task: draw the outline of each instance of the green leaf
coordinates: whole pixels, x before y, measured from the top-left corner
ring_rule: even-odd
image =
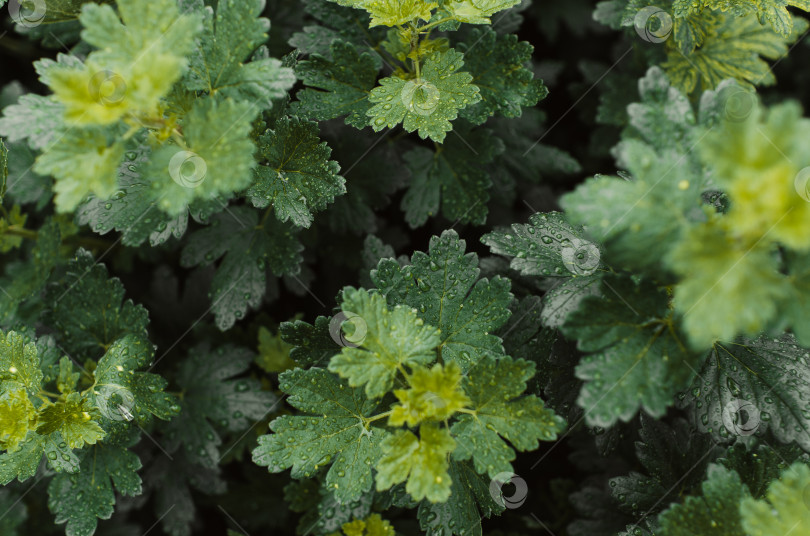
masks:
[[[63,126],[64,106],[51,98],[33,94],[27,94],[21,96],[16,103],[3,108],[3,115],[0,119],[0,135],[5,137],[11,142],[26,141],[31,149],[38,150],[50,147],[56,143],[62,134]]]
[[[138,246],[148,239],[153,247],[166,241],[172,236],[179,238],[185,233],[188,222],[188,215],[185,211],[173,218],[159,209],[149,180],[144,178],[142,170],[148,164],[151,151],[147,145],[140,145],[133,151],[126,151],[125,157],[118,170],[118,185],[120,189],[108,199],[93,196],[77,208],[77,223],[90,226],[94,232],[103,235],[115,230],[121,232],[121,243],[126,246]]]
[[[263,208],[272,204],[275,215],[282,222],[290,221],[297,226],[309,227],[314,220],[313,212],[325,209],[335,196],[346,193],[345,179],[339,175],[340,167],[336,161],[330,160],[331,150],[325,142],[320,142],[318,124],[295,117],[282,117],[258,139],[259,166],[255,170],[255,180],[247,191],[247,195],[255,207]]]
[[[58,473],[62,472],[72,474],[80,471],[80,461],[78,456],[67,444],[60,432],[55,432],[45,437],[40,436],[44,441],[44,453],[49,466]],[[84,455],[84,450],[79,452]]]
[[[357,519],[364,519],[371,513],[372,503],[379,495],[372,492],[366,493],[356,500],[341,503],[330,490],[323,488],[319,482],[310,480],[300,482],[294,481],[285,487],[285,500],[290,503],[290,509],[303,513],[298,524],[298,532],[304,532],[313,526],[317,526],[317,532],[325,534],[340,530],[343,525]],[[302,504],[305,500],[309,504]]]
[[[152,373],[139,371],[152,365],[154,354],[153,346],[144,338],[135,334],[128,334],[114,342],[99,361],[93,373],[95,381],[93,386],[91,399],[106,419],[114,421],[136,421],[140,426],[149,421],[152,415],[167,421],[179,412],[175,397],[163,391],[168,382],[160,376]]]
[[[441,341],[439,331],[419,318],[416,312],[406,307],[386,308],[386,298],[378,293],[370,295],[366,290],[350,288],[344,289],[342,308],[346,321],[353,326],[354,332],[345,336],[351,344],[343,348],[341,353],[332,357],[328,369],[347,379],[350,386],[355,387],[365,386],[365,394],[370,398],[379,398],[391,390],[398,371],[405,365],[412,367],[429,364],[436,359],[435,349]]]
[[[490,17],[495,13],[512,7],[520,3],[520,0],[459,0],[452,2],[446,2],[442,7],[456,20],[462,22],[473,24],[491,24]]]
[[[626,109],[629,122],[628,135],[641,138],[658,150],[665,150],[677,147],[687,153],[693,143],[691,134],[696,124],[696,118],[688,98],[670,84],[662,69],[656,66],[649,69],[644,77],[638,80],[638,89],[641,102],[633,102]]]
[[[340,5],[367,10],[371,16],[371,27],[380,25],[391,26],[399,26],[417,19],[427,21],[431,19],[431,12],[438,4],[434,2],[423,0],[332,0]]]
[[[326,56],[330,55],[330,46],[334,41],[339,40],[350,43],[358,43],[367,42],[369,53],[374,54],[373,48],[386,38],[386,28],[375,27],[370,28],[370,18],[366,11],[347,9],[327,0],[303,0],[304,11],[312,17],[317,25],[304,27],[302,32],[294,33],[288,44],[299,48],[304,53],[318,53]]]
[[[52,270],[61,260],[60,250],[61,244],[61,239],[58,225],[52,218],[48,218],[41,228],[37,232],[36,243],[30,254],[28,262],[8,266],[9,277],[0,280],[5,292],[0,294],[0,320],[6,321],[12,318],[25,301],[37,295],[45,285]]]
[[[424,366],[414,367],[412,372],[406,379],[409,389],[396,389],[393,393],[399,401],[393,406],[387,423],[391,426],[401,426],[406,423],[411,428],[422,422],[436,422],[447,421],[453,414],[468,407],[472,403],[461,388],[462,373],[460,368],[454,361],[444,365],[436,363],[429,369]]]
[[[22,385],[32,394],[39,393],[43,379],[42,369],[35,342],[28,342],[27,338],[17,332],[11,331],[4,334],[0,331],[0,382],[14,382]]]
[[[775,79],[770,66],[763,58],[774,60],[786,54],[790,44],[803,34],[807,27],[807,22],[800,18],[796,19],[789,37],[781,35],[769,27],[761,24],[756,16],[750,15],[739,17],[729,14],[720,14],[701,47],[697,48],[693,53],[685,55],[676,47],[667,47],[667,59],[661,66],[666,72],[675,87],[686,93],[699,92],[716,88],[720,82],[728,78],[733,78],[742,84],[763,85],[773,84]]]
[[[543,307],[541,298],[537,296],[528,296],[512,306],[512,314],[508,322],[501,328],[500,332],[504,338],[504,344],[507,355],[533,362],[537,365],[537,372],[529,384],[529,392],[540,393],[541,388],[546,404],[568,422],[574,423],[580,420],[583,411],[575,404],[583,383],[574,375],[574,369],[581,357],[575,349],[575,343],[565,340],[556,328],[546,327],[544,317],[548,309]]]
[[[172,421],[173,438],[166,446],[172,451],[182,444],[185,457],[193,463],[213,469],[218,467],[221,457],[218,448],[222,441],[217,430],[240,432],[249,428],[254,422],[261,421],[273,409],[276,397],[273,393],[263,390],[257,379],[241,377],[249,368],[255,357],[253,353],[242,348],[229,345],[212,350],[204,345],[194,348],[187,359],[182,362],[176,381],[183,391],[182,410],[178,418]]]
[[[731,437],[763,433],[767,430],[782,443],[795,442],[806,450],[810,448],[810,425],[806,418],[805,398],[810,394],[810,367],[805,356],[806,350],[798,347],[793,335],[785,334],[777,339],[762,337],[715,344],[690,389],[685,390],[681,405],[687,408],[695,426],[704,433],[709,433],[717,440],[725,440]]]
[[[493,499],[490,489],[491,480],[487,477],[477,474],[467,463],[451,461],[448,469],[452,482],[450,497],[446,502],[432,503],[428,501],[422,501],[419,506],[418,515],[420,526],[428,536],[446,536],[459,535],[482,536],[481,521],[484,517],[490,518],[493,513],[501,513],[505,508]]]
[[[37,411],[29,399],[28,393],[23,387],[11,382],[4,382],[0,388],[0,449],[16,452],[21,444],[25,439],[29,431],[35,425],[37,418]]]
[[[364,419],[371,415],[377,404],[364,396],[362,389],[352,388],[324,369],[313,368],[308,370],[296,369],[281,374],[279,378],[281,390],[289,394],[288,402],[294,407],[310,415],[294,416],[284,415],[271,422],[270,428],[275,433],[259,437],[259,445],[253,452],[253,461],[259,465],[266,466],[272,472],[280,472],[290,467],[292,478],[310,478],[319,467],[332,463],[326,475],[325,486],[333,491],[339,502],[356,500],[368,491],[372,484],[371,463],[380,458],[380,443],[387,435],[385,429],[366,425]]]
[[[567,278],[579,275],[587,276],[601,268],[599,247],[586,240],[581,230],[574,227],[568,223],[564,214],[557,212],[532,214],[529,219],[529,224],[511,224],[511,230],[496,231],[483,236],[482,241],[495,254],[511,257],[510,267],[524,275]],[[580,259],[577,254],[587,256]]]
[[[402,156],[412,176],[410,186],[401,203],[406,219],[412,228],[423,225],[429,217],[438,213],[440,209],[445,218],[456,223],[484,224],[488,212],[489,190],[492,184],[486,165],[492,162],[497,154],[503,153],[503,143],[488,129],[479,128],[474,130],[463,129],[435,150],[419,147],[414,148]]]
[[[370,288],[374,286],[369,274],[377,265],[381,259],[388,258],[397,258],[393,247],[372,234],[368,234],[363,242],[362,259],[362,267],[360,270],[359,278],[361,286]],[[407,258],[403,257],[407,263]]]
[[[508,440],[518,451],[536,450],[540,440],[553,441],[565,427],[565,421],[551,410],[544,407],[543,401],[534,395],[524,395],[526,383],[534,374],[535,368],[533,363],[521,359],[513,360],[508,355],[496,360],[488,355],[476,363],[462,381],[464,391],[471,399],[472,414],[462,414],[450,429],[459,446],[453,453],[454,458],[461,460],[473,459],[476,471],[487,474],[494,479],[501,472],[514,472],[510,462],[515,458],[514,450],[503,440]]]
[[[106,434],[99,424],[95,421],[89,412],[92,408],[79,393],[72,393],[63,401],[59,401],[42,409],[39,415],[39,424],[36,432],[44,436],[59,432],[65,440],[70,448],[82,448],[85,444],[92,445],[103,438]]]
[[[738,442],[727,449],[723,457],[716,461],[739,474],[742,481],[747,487],[752,497],[758,499],[765,497],[769,484],[779,478],[781,471],[795,461],[800,460],[807,462],[810,458],[797,444],[769,446],[763,443],[747,446],[743,443]]]
[[[387,208],[393,195],[400,189],[407,178],[407,169],[402,164],[394,143],[378,143],[379,136],[364,130],[362,140],[354,136],[345,136],[329,139],[334,151],[334,158],[339,161],[350,163],[351,167],[346,169],[346,173],[351,175],[351,181],[346,194],[336,198],[334,204],[329,207],[321,217],[328,225],[332,232],[342,235],[350,233],[360,235],[376,231],[379,225],[378,213]],[[382,168],[388,170],[383,174],[379,173]]]
[[[93,536],[99,519],[108,519],[112,516],[115,499],[113,487],[124,496],[136,496],[141,494],[141,480],[136,471],[141,468],[141,462],[135,454],[121,447],[96,445],[91,453],[86,456],[77,475],[58,474],[48,485],[49,508],[55,515],[57,524],[66,523],[65,531],[68,536]]]
[[[444,362],[456,361],[464,372],[485,356],[499,357],[503,355],[502,339],[494,334],[506,321],[510,313],[508,307],[512,299],[509,280],[497,276],[492,279],[479,279],[478,257],[473,253],[465,253],[465,243],[455,231],[449,230],[431,238],[428,253],[416,252],[411,258],[411,265],[401,267],[395,259],[383,259],[371,274],[373,282],[387,298],[390,307],[400,304],[414,308],[425,323],[438,328],[441,334],[440,352]]]
[[[22,237],[7,232],[9,228],[14,227],[24,229],[28,214],[22,214],[19,205],[15,205],[9,212],[6,218],[0,216],[0,253],[7,253],[21,247],[23,241]]]
[[[426,499],[431,502],[444,502],[450,497],[452,481],[448,472],[449,465],[448,456],[457,446],[448,430],[435,424],[422,424],[419,428],[419,437],[407,430],[400,430],[384,439],[380,446],[383,455],[377,463],[377,489],[381,491],[406,480],[406,491],[416,500]]]
[[[689,0],[674,0],[673,5],[673,12],[679,17],[702,13],[706,9],[729,11],[737,17],[755,13],[761,23],[769,22],[775,31],[785,36],[790,35],[793,23],[793,17],[786,7],[791,6],[807,11],[810,7],[806,0],[738,0],[734,2],[727,2],[720,0],[702,0],[697,2]]]
[[[211,10],[203,8],[200,1],[200,10],[204,15],[204,29],[201,39],[201,45],[191,54],[186,85],[188,89],[206,91],[212,95],[218,93],[239,100],[248,101],[269,109],[272,100],[284,97],[296,80],[291,68],[283,67],[280,60],[266,57],[245,63],[249,56],[266,41],[270,23],[268,19],[259,17],[264,7],[263,0],[218,0],[215,17]]]
[[[499,34],[489,28],[472,30],[466,39],[467,43],[459,43],[458,48],[462,54],[475,47],[475,51],[465,55],[465,67],[473,77],[472,82],[480,89],[481,101],[463,109],[460,115],[475,124],[481,124],[489,117],[496,114],[512,118],[521,116],[522,107],[531,107],[547,96],[548,90],[540,79],[535,79],[533,72],[524,66],[531,58],[533,46],[527,42],[518,40],[518,35]]]
[[[124,145],[119,141],[114,141],[115,137],[109,127],[71,128],[62,135],[37,158],[34,169],[37,174],[52,175],[56,180],[54,184],[55,202],[58,212],[71,212],[90,194],[105,198],[112,196],[117,188],[117,171],[124,154]]]
[[[82,374],[78,372],[74,372],[74,365],[70,358],[63,355],[59,362],[59,371],[56,383],[59,391],[64,394],[69,394],[75,391],[79,380]]]
[[[443,142],[447,133],[452,129],[451,121],[457,118],[458,110],[481,101],[481,97],[478,87],[472,84],[472,77],[469,73],[460,71],[464,63],[462,54],[451,49],[443,52],[435,52],[425,60],[421,73],[421,78],[407,81],[397,77],[387,77],[380,80],[380,85],[373,89],[368,100],[374,105],[366,114],[371,118],[369,123],[376,133],[386,127],[392,128],[401,122],[407,132],[417,131],[421,139],[430,138],[439,143]]]
[[[230,99],[220,100],[211,98],[196,100],[184,119],[183,135],[188,147],[165,145],[153,153],[145,174],[152,182],[153,193],[160,207],[171,216],[178,216],[194,200],[209,200],[221,195],[227,196],[250,185],[256,162],[253,156],[255,147],[250,137],[251,123],[259,109],[251,104]]]
[[[568,221],[586,227],[590,236],[602,246],[605,262],[610,265],[636,270],[650,270],[657,274],[668,275],[661,261],[682,237],[685,217],[700,206],[700,193],[704,185],[694,169],[694,165],[677,150],[669,149],[662,153],[657,152],[650,146],[638,140],[628,140],[620,143],[615,150],[620,164],[628,169],[634,180],[617,177],[596,177],[589,179],[573,192],[564,195],[560,202],[565,210]]]
[[[640,440],[635,443],[636,456],[645,473],[633,471],[627,476],[619,476],[610,479],[610,490],[622,510],[637,516],[659,511],[678,499],[681,490],[693,488],[701,482],[707,467],[717,455],[719,450],[708,436],[695,431],[685,419],[677,419],[670,425],[642,414],[639,434]]]
[[[0,484],[5,485],[11,482],[16,478],[19,482],[23,482],[33,477],[36,473],[43,456],[45,438],[34,431],[30,430],[26,438],[21,444],[19,450],[0,454]]]
[[[675,401],[673,396],[691,380],[698,357],[685,347],[671,312],[666,292],[647,282],[636,284],[630,278],[619,276],[606,276],[602,281],[601,296],[589,296],[583,299],[578,310],[568,316],[561,329],[567,338],[577,340],[580,351],[593,352],[582,359],[576,370],[577,377],[586,381],[577,402],[586,411],[585,420],[590,425],[608,427],[620,420],[627,422],[641,409],[655,417],[660,417]]]
[[[744,118],[726,113],[728,119],[707,130],[698,150],[707,167],[715,174],[717,187],[727,194],[731,202],[725,216],[725,223],[747,247],[767,236],[767,242],[778,242],[796,251],[808,251],[810,244],[805,229],[810,218],[810,205],[805,198],[807,194],[802,190],[805,186],[797,176],[810,164],[810,156],[796,148],[797,141],[810,135],[810,121],[802,116],[803,112],[797,102],[785,102],[766,109],[759,105],[755,96],[741,91],[734,93],[729,91],[725,98],[730,109],[737,98],[749,113]]]
[[[36,210],[40,210],[51,201],[53,194],[52,189],[53,181],[51,177],[39,175],[32,170],[35,160],[35,153],[23,142],[11,142],[5,141],[9,151],[7,190],[4,195],[7,200],[21,205],[32,204]]]
[[[773,481],[768,489],[767,500],[756,500],[752,498],[746,498],[740,503],[739,510],[742,520],[742,527],[749,536],[777,536],[781,534],[786,534],[798,528],[803,532],[810,524],[810,509],[807,497],[810,486],[810,467],[804,463],[798,461],[783,471],[779,480]]]
[[[293,228],[272,218],[265,218],[260,224],[257,212],[247,207],[235,207],[226,212],[212,216],[210,225],[191,234],[182,252],[181,265],[187,267],[199,265],[207,266],[222,257],[211,284],[210,293],[213,311],[218,327],[222,330],[228,329],[251,308],[259,307],[266,290],[268,269],[278,277],[287,274],[296,275],[299,271],[301,245]]]
[[[294,368],[296,364],[290,357],[290,353],[294,346],[289,344],[283,340],[280,333],[274,334],[264,326],[260,326],[258,332],[258,355],[254,360],[256,364],[266,372],[273,373],[277,373]]]
[[[130,333],[146,339],[147,334],[148,314],[144,308],[128,299],[124,301],[124,289],[119,279],[115,278],[108,279],[107,271],[104,265],[96,264],[90,253],[80,248],[73,260],[68,263],[65,274],[61,280],[50,285],[44,298],[50,309],[48,315],[49,323],[60,331],[60,340],[66,351],[75,357],[99,357],[115,340]]]
[[[601,292],[600,283],[602,273],[597,273],[586,276],[575,276],[563,279],[543,295],[543,306],[541,314],[542,325],[551,328],[559,328],[564,324],[569,314],[577,310],[584,299],[590,296],[599,296]]]
[[[220,478],[218,470],[207,469],[191,463],[183,455],[176,455],[170,459],[164,456],[157,459],[149,467],[143,478],[147,485],[152,482],[156,487],[154,494],[154,510],[159,519],[165,533],[174,536],[192,536],[192,523],[199,517],[199,512],[195,505],[194,489],[206,495],[217,495],[226,492],[225,482]]]
[[[359,129],[368,125],[367,112],[371,106],[368,100],[369,94],[376,84],[377,75],[382,63],[378,55],[367,52],[360,53],[353,43],[335,40],[330,45],[331,58],[317,53],[298,63],[295,68],[296,74],[307,87],[296,94],[298,102],[293,104],[293,112],[305,118],[321,121],[332,119],[346,115],[345,123]]]
[[[536,183],[547,176],[570,175],[580,174],[582,166],[566,151],[539,141],[545,132],[546,115],[540,109],[536,108],[523,108],[521,116],[514,118],[497,117],[489,121],[488,125],[494,128],[496,137],[504,143],[505,149],[498,159],[498,167],[512,178],[532,183]]]
[[[332,337],[330,330],[330,317],[318,316],[312,325],[300,320],[289,322],[284,322],[280,325],[279,330],[283,340],[293,346],[289,356],[301,367],[317,366],[326,366],[332,356],[339,352],[341,348]]]
[[[708,469],[707,480],[702,483],[702,496],[688,496],[684,502],[670,508],[659,517],[662,536],[691,536],[697,534],[704,536],[731,536],[743,534],[740,517],[740,501],[749,496],[748,490],[735,472],[718,465],[711,465]]]
[[[724,216],[712,214],[707,222],[688,228],[681,240],[671,251],[667,260],[682,281],[675,287],[673,302],[676,311],[683,316],[683,323],[691,344],[696,348],[709,348],[716,340],[730,340],[741,334],[754,336],[769,327],[779,313],[778,307],[790,298],[789,281],[780,273],[778,260],[773,254],[771,245],[764,241],[749,242],[741,239],[729,226]]]
[[[53,66],[42,79],[54,92],[55,97],[65,105],[64,118],[74,127],[84,125],[111,125],[129,114],[150,114],[156,112],[160,99],[166,95],[185,70],[187,63],[185,55],[192,51],[195,37],[200,28],[200,20],[195,15],[181,14],[175,0],[154,0],[147,4],[136,0],[120,0],[117,13],[110,5],[88,3],[83,6],[80,20],[84,28],[81,34],[83,41],[99,49],[90,53],[83,64]]]

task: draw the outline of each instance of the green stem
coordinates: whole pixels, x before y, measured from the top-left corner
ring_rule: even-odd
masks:
[[[116,245],[105,240],[89,237],[73,236],[65,237],[62,241],[63,244],[81,246],[94,249],[98,248],[103,249],[109,249]],[[4,233],[13,236],[17,236],[26,239],[33,240],[37,240],[39,236],[38,232],[36,231],[12,225],[7,228]]]
[[[372,422],[385,418],[391,415],[392,411],[389,410],[389,411],[372,416],[367,418],[363,417],[364,424],[367,425]]]
[[[448,18],[441,19],[432,23],[427,24],[418,28],[420,32],[421,33],[434,27],[444,23],[447,22],[454,20],[452,17],[446,17]]]
[[[273,209],[273,204],[270,204],[265,211],[259,223],[256,228],[257,229],[263,229],[264,226]]]

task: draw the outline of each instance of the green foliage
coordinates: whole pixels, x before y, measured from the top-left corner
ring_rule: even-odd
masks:
[[[479,277],[478,259],[474,253],[465,253],[465,244],[454,231],[445,231],[442,235],[431,237],[429,253],[415,252],[411,258],[411,264],[401,267],[394,259],[383,259],[371,274],[373,282],[386,297],[390,305],[406,305],[416,309],[419,316],[424,322],[439,329],[441,341],[439,347],[443,360],[455,362],[465,371],[487,355],[498,357],[503,355],[502,339],[492,332],[503,326],[509,316],[508,305],[511,299],[509,280],[496,276],[491,280]]]
[[[112,515],[115,502],[113,487],[123,495],[141,495],[141,481],[136,471],[142,466],[139,457],[130,450],[153,416],[166,420],[175,417],[180,409],[174,396],[163,391],[168,382],[160,376],[143,370],[152,364],[154,353],[151,343],[146,339],[147,312],[129,300],[123,302],[123,289],[118,279],[108,279],[104,266],[95,264],[89,252],[82,250],[56,274],[40,273],[37,278],[50,279],[51,283],[43,298],[50,307],[37,313],[41,320],[56,336],[57,343],[49,336],[34,340],[29,334],[12,331],[0,332],[0,445],[4,451],[0,456],[0,479],[4,485],[16,479],[22,482],[39,473],[38,480],[53,475],[48,487],[49,507],[56,516],[56,523],[67,523],[66,534],[91,536],[99,519],[107,519]],[[67,351],[86,362],[87,367],[78,366],[74,360],[63,354]],[[52,472],[39,472],[43,458]]]
[[[380,80],[380,85],[370,93],[369,100],[374,106],[368,110],[367,114],[371,119],[371,126],[376,131],[402,123],[405,130],[410,133],[416,130],[421,138],[429,138],[440,143],[444,141],[446,134],[452,127],[450,122],[458,117],[458,110],[481,100],[478,87],[470,83],[473,78],[467,73],[457,71],[463,64],[463,55],[452,51],[435,53],[426,59],[422,71],[422,79],[408,81],[395,77],[390,77]]]
[[[340,168],[337,162],[328,159],[331,151],[325,142],[319,142],[317,123],[301,121],[297,118],[282,118],[258,139],[260,164],[255,171],[256,176],[247,193],[254,206],[262,208],[272,204],[276,218],[283,222],[290,221],[298,226],[309,227],[314,219],[312,212],[324,209],[336,196],[345,193],[344,179],[338,173]]]
[[[365,386],[365,393],[370,398],[378,398],[391,390],[397,373],[405,366],[414,367],[432,362],[435,358],[435,350],[441,341],[438,330],[426,324],[409,308],[396,307],[392,312],[387,309],[385,297],[379,294],[371,295],[362,290],[346,289],[343,294],[344,301],[341,306],[345,315],[359,316],[364,324],[358,326],[350,341],[362,342],[362,348],[348,346],[343,348],[340,354],[331,359],[329,369],[347,379],[351,387]]]
[[[773,84],[775,80],[766,59],[776,60],[788,53],[788,47],[807,30],[807,21],[786,10],[789,5],[808,11],[810,4],[804,1],[768,0],[715,1],[655,0],[609,0],[600,3],[595,14],[596,19],[613,27],[634,26],[641,39],[655,43],[665,42],[666,60],[662,64],[675,87],[684,92],[698,94],[716,88],[721,81],[732,78],[744,84],[759,85]]]
[[[383,260],[371,274],[379,289],[371,291],[347,287],[342,291],[343,347],[325,345],[299,333],[319,331],[319,326],[289,325],[281,327],[289,342],[331,353],[327,370],[318,366],[281,373],[281,390],[288,394],[290,404],[305,414],[279,417],[269,425],[273,433],[260,438],[253,460],[277,473],[290,467],[293,478],[312,478],[320,467],[330,465],[323,483],[339,502],[355,501],[371,489],[373,480],[379,493],[403,483],[411,500],[425,504],[447,503],[447,508],[462,507],[457,501],[467,501],[460,516],[488,505],[480,496],[452,499],[462,461],[472,459],[476,472],[493,477],[512,468],[515,452],[536,449],[540,440],[553,441],[564,428],[566,423],[534,395],[524,393],[535,369],[532,363],[504,355],[498,336],[472,338],[457,333],[462,325],[486,330],[499,328],[508,316],[509,289],[499,280],[477,279],[476,256],[464,253],[464,242],[450,231],[432,240],[429,254],[415,253],[410,264],[401,268],[393,259]],[[387,412],[377,406],[390,392],[399,400]],[[454,421],[449,428],[440,424]]]
[[[248,101],[262,107],[270,107],[272,99],[283,98],[295,79],[289,69],[282,66],[282,61],[264,56],[258,51],[249,63],[248,58],[268,39],[266,33],[270,25],[269,20],[259,16],[264,8],[261,0],[238,2],[227,0],[218,0],[215,14],[202,8],[202,1],[189,2],[203,14],[202,46],[190,55],[185,90],[206,91],[210,95],[220,94],[238,100]],[[238,112],[232,115],[240,116]]]
[[[379,458],[380,443],[387,435],[384,429],[369,427],[366,420],[376,407],[376,403],[366,398],[361,389],[350,388],[324,369],[313,368],[306,370],[298,369],[282,373],[280,387],[289,395],[288,403],[309,415],[279,417],[270,425],[274,433],[260,437],[259,447],[253,452],[253,460],[275,472],[290,468],[293,478],[309,477],[321,466],[331,463],[325,482],[340,502],[356,500],[372,486],[372,461]]]
[[[0,190],[0,535],[291,534],[302,536],[480,536],[492,534],[787,536],[810,527],[810,151],[810,125],[802,109],[808,0],[626,0],[543,2],[508,0],[29,0],[0,2],[4,19],[0,37]]]
[[[767,492],[767,500],[755,500],[749,497],[740,504],[740,513],[742,517],[742,524],[746,532],[752,536],[770,536],[795,527],[806,527],[810,519],[810,509],[808,509],[806,496],[808,487],[810,483],[810,467],[803,463],[797,463],[784,470],[780,479],[771,483]]]
[[[422,226],[431,216],[441,212],[448,220],[468,223],[484,222],[487,214],[487,203],[492,182],[487,171],[482,165],[492,162],[496,155],[504,150],[502,145],[489,129],[463,130],[433,151],[423,147],[416,147],[402,156],[411,174],[411,185],[402,202],[406,220],[413,227]]]
[[[345,115],[345,123],[359,129],[367,124],[367,112],[369,108],[368,95],[374,86],[381,63],[379,56],[364,52],[360,53],[352,43],[335,40],[330,47],[331,58],[317,53],[306,60],[298,62],[295,67],[295,73],[308,87],[298,92],[294,110],[303,117],[321,120],[331,119]]]
[[[273,394],[263,390],[257,379],[237,377],[244,374],[255,356],[243,348],[228,346],[212,350],[205,346],[197,346],[182,364],[178,373],[177,382],[184,392],[180,416],[170,424],[174,438],[166,446],[172,450],[184,446],[183,454],[188,461],[199,466],[212,469],[217,467],[223,455],[218,451],[222,442],[220,431],[241,432],[250,426],[253,421],[263,419],[275,406],[276,398]]]
[[[249,307],[256,307],[260,304],[265,292],[268,271],[277,276],[297,273],[300,261],[299,252],[301,247],[292,228],[267,217],[268,211],[260,222],[259,215],[246,207],[236,207],[230,211],[215,215],[208,226],[195,232],[189,238],[182,252],[181,263],[185,266],[208,265],[222,257],[211,284],[211,294],[212,310],[221,329],[227,329],[239,318],[244,316]]]
[[[741,500],[749,498],[747,487],[740,481],[739,475],[733,471],[717,465],[713,465],[708,468],[707,479],[702,485],[702,496],[688,496],[683,504],[677,505],[661,515],[662,534],[674,536],[695,534],[718,535],[741,534],[742,530],[739,512]]]

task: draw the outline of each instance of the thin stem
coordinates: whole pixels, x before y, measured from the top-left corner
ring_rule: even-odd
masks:
[[[259,223],[256,228],[259,229],[263,229],[264,226],[273,209],[273,204],[270,204],[265,211]]]
[[[365,425],[367,425],[372,422],[385,418],[391,415],[392,411],[390,409],[389,411],[372,416],[367,418],[363,418]]]
[[[444,23],[447,22],[454,20],[452,17],[446,17],[448,18],[441,19],[432,23],[427,24],[418,28],[420,32],[421,33],[434,27]]]
[[[63,244],[82,246],[95,249],[95,248],[108,249],[114,246],[114,244],[105,240],[88,237],[74,236],[65,237],[62,241]],[[7,228],[3,233],[31,240],[37,240],[40,234],[36,231],[12,225]]]

